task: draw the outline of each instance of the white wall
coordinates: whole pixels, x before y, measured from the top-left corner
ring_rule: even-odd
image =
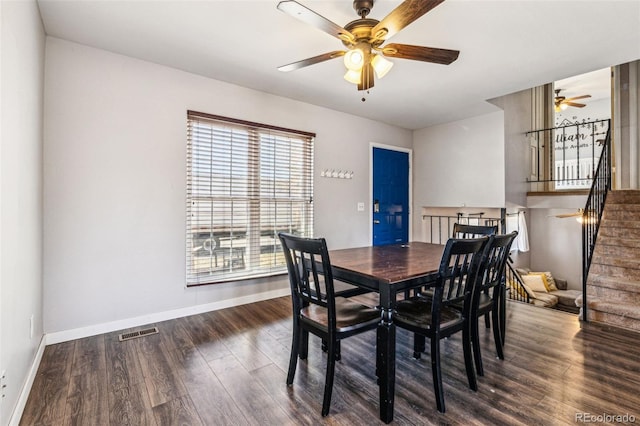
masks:
[[[614,67],[614,83],[615,101],[613,121],[614,125],[612,137],[613,138],[612,159],[615,166],[613,189],[640,189],[640,183],[640,60]]]
[[[570,289],[582,290],[582,253],[581,225],[574,217],[564,218],[558,218],[554,215],[577,212],[577,208],[570,209],[560,208],[531,208],[529,212],[529,227],[531,231],[529,235],[530,249],[530,266],[533,271],[551,271],[554,277],[567,280]]]
[[[413,211],[420,212],[423,207],[503,207],[505,202],[504,147],[504,120],[502,111],[414,131],[414,165],[413,176],[414,188]],[[413,238],[420,241],[422,229],[420,215],[414,215]]]
[[[491,101],[500,106],[504,112],[505,163],[504,167],[505,173],[505,201],[508,206],[522,207],[526,206],[526,195],[529,188],[526,182],[530,174],[530,166],[531,162],[527,139],[525,137],[526,132],[532,130],[532,90],[523,90]]]
[[[18,399],[20,392],[26,381],[43,333],[42,322],[42,137],[43,127],[42,112],[45,38],[37,6],[35,1],[0,1],[1,24],[0,119],[1,136],[0,158],[0,370],[6,370],[6,387],[3,391],[0,425],[8,424],[10,417],[20,403]],[[33,315],[34,334],[30,336],[30,319]]]
[[[369,212],[357,212],[357,201],[367,202],[369,197],[368,155],[370,141],[410,148],[413,139],[410,131],[198,76],[173,69],[52,38],[47,38],[45,94],[45,148],[44,152],[45,206],[44,272],[45,298],[44,313],[45,331],[51,333],[233,299],[288,288],[285,279],[223,284],[185,289],[185,183],[186,109],[194,110],[317,133],[315,144],[315,232],[328,239],[331,249],[369,244]],[[327,168],[354,170],[353,180],[320,178],[320,171]]]

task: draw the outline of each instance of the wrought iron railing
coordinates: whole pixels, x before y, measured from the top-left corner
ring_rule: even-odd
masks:
[[[507,293],[509,299],[525,303],[530,303],[530,297],[526,290],[525,290],[523,281],[520,275],[517,273],[513,264],[513,260],[509,257],[506,264],[505,273],[505,281]]]
[[[484,212],[476,213],[459,213],[455,216],[445,215],[430,215],[426,214],[422,216],[423,222],[427,222],[425,232],[429,233],[425,236],[426,242],[438,244],[446,244],[447,240],[452,236],[454,223],[474,225],[489,226],[498,226],[498,233],[503,233],[505,228],[505,218],[484,217]]]
[[[558,127],[527,132],[531,153],[531,169],[529,178],[530,190],[535,192],[577,189],[587,189],[591,186],[604,145],[605,139],[610,127],[610,119],[571,124]]]
[[[610,130],[608,130],[606,136],[604,144],[587,201],[582,214],[582,277],[583,281],[582,286],[582,319],[587,322],[587,281],[590,267],[607,195],[611,187],[612,178],[611,139]]]

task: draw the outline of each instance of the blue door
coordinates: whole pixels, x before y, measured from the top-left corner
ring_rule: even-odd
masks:
[[[408,242],[409,224],[409,153],[374,147],[373,152],[373,246]]]

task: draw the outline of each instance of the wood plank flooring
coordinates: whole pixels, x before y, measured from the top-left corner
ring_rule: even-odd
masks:
[[[311,336],[308,360],[299,362],[294,385],[288,388],[285,383],[291,339],[290,299],[286,297],[154,324],[160,333],[124,342],[118,342],[118,333],[137,330],[126,330],[48,346],[45,351],[20,425],[362,425],[382,424],[378,417],[378,392],[375,375],[375,331],[342,341],[342,360],[338,362],[330,415],[324,419],[320,416],[326,357],[317,338]],[[428,353],[419,360],[412,359],[412,340],[410,334],[398,329],[396,395],[394,424],[404,425],[457,424],[562,425],[575,424],[578,413],[640,416],[640,335],[580,324],[576,315],[510,302],[508,306],[508,327],[504,361],[496,360],[491,331],[480,327],[485,376],[480,378],[478,392],[468,390],[459,334],[441,343],[443,377],[447,414],[438,413],[435,406]]]

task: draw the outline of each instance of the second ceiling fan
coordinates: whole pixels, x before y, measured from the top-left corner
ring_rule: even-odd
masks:
[[[448,65],[458,58],[459,51],[453,50],[394,43],[383,45],[388,39],[444,1],[445,0],[406,0],[380,21],[367,18],[376,0],[353,0],[353,6],[360,17],[342,27],[336,24],[294,0],[284,0],[277,5],[278,9],[339,39],[348,50],[337,50],[278,67],[280,71],[290,71],[339,57],[343,57],[347,71],[344,77],[348,81],[357,85],[358,90],[367,90],[374,86],[374,72],[380,79],[389,71],[393,64],[384,57],[407,59]]]
[[[562,89],[555,89],[555,96],[554,100],[555,112],[560,112],[565,109],[569,106],[573,107],[582,108],[586,106],[586,104],[573,102],[576,100],[583,99],[592,97],[590,95],[583,95],[575,97],[567,98],[559,94]]]

